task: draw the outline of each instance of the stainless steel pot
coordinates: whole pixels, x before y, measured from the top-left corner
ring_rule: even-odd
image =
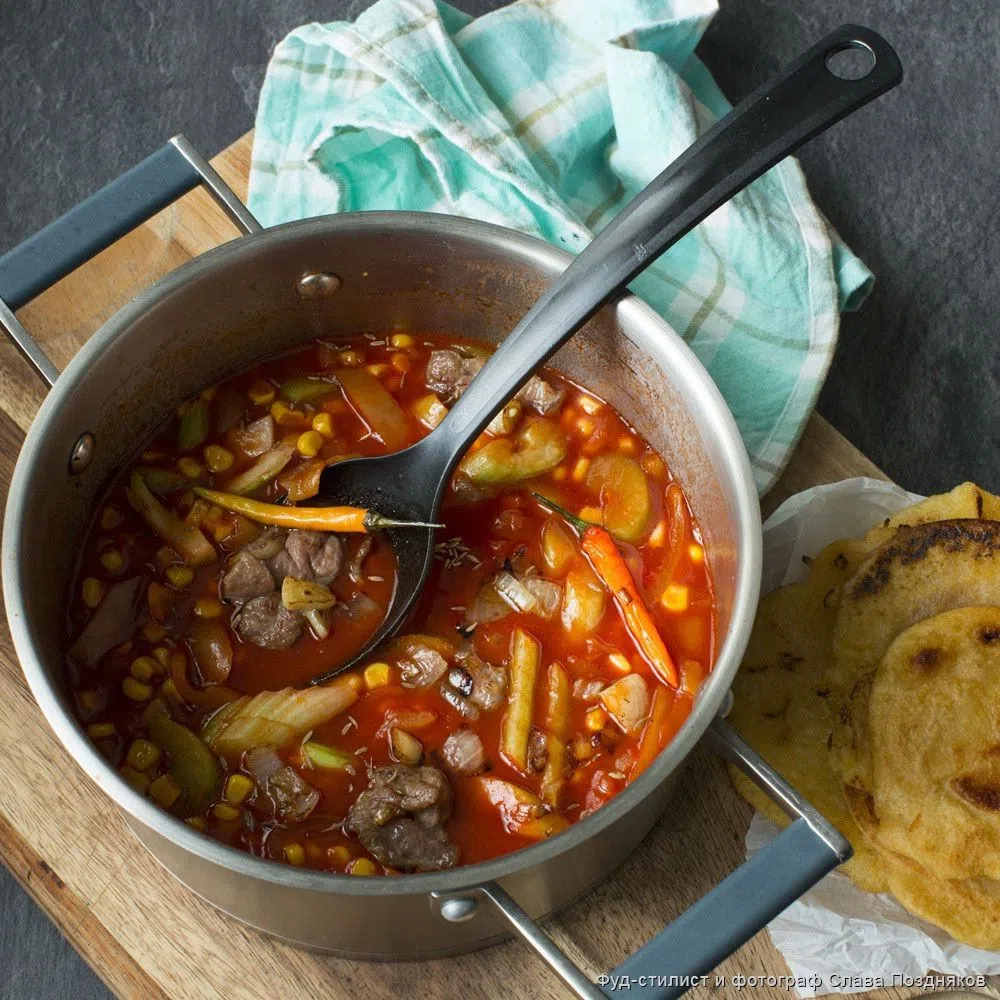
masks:
[[[611,401],[664,456],[682,483],[702,529],[717,593],[721,645],[715,667],[683,729],[642,777],[602,809],[553,839],[491,862],[440,873],[366,879],[302,870],[258,859],[223,846],[161,811],[127,785],[92,746],[74,718],[64,683],[62,641],[65,603],[76,546],[105,485],[165,416],[205,384],[304,340],[399,327],[500,339],[566,265],[568,255],[535,239],[493,226],[445,216],[408,213],[351,214],[307,220],[263,231],[198,153],[181,137],[0,261],[0,319],[53,388],[28,433],[14,475],[3,528],[3,583],[9,624],[25,675],[46,719],[78,764],[126,814],[136,835],[162,864],[200,896],[250,925],[295,943],[379,960],[450,954],[492,943],[515,927],[580,996],[602,995],[533,923],[608,875],[639,843],[668,802],[685,759],[701,737],[742,766],[800,819],[625,964],[617,973],[683,976],[704,973],[851,852],[849,846],[718,719],[748,637],[758,594],[761,552],[759,509],[746,452],[720,393],[686,345],[656,314],[629,294],[605,308],[554,358],[554,365]],[[247,234],[184,265],[126,306],[97,332],[59,377],[11,311],[85,258],[201,180]],[[681,978],[654,991],[664,997],[684,992]]]

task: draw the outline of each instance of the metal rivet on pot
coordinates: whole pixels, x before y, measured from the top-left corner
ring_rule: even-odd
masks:
[[[69,463],[69,470],[71,474],[78,475],[85,471],[93,459],[96,442],[94,435],[90,432],[84,432],[77,440],[71,452]]]
[[[440,906],[440,913],[443,918],[451,922],[463,922],[473,918],[478,908],[478,900],[470,897],[462,897],[444,900]]]
[[[327,272],[308,272],[301,277],[297,284],[297,292],[302,299],[309,300],[317,300],[327,298],[336,292],[343,285],[340,277],[335,274]]]

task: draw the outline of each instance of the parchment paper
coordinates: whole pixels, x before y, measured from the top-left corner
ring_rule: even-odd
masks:
[[[844,875],[835,871],[768,925],[771,939],[788,964],[800,997],[855,992],[862,988],[857,978],[874,977],[880,980],[872,985],[925,985],[909,983],[932,972],[968,978],[968,982],[944,985],[984,985],[973,981],[978,976],[1000,974],[1000,955],[959,944],[942,931],[906,912],[891,896],[863,893]],[[860,536],[882,519],[923,498],[876,479],[856,478],[807,490],[788,499],[764,524],[764,560],[762,593],[804,578],[809,570],[801,557],[814,555],[835,539]],[[778,828],[756,813],[745,838],[748,857],[774,837]]]

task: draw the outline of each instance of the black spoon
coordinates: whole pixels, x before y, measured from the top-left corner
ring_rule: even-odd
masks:
[[[553,353],[625,285],[705,217],[802,144],[901,82],[903,69],[895,52],[879,34],[865,27],[845,24],[818,43],[773,79],[744,100],[663,171],[585,248],[505,339],[435,431],[403,451],[380,457],[347,460],[324,470],[319,489],[322,500],[368,507],[400,520],[437,521],[444,491],[459,460],[495,415]],[[310,684],[321,684],[368,657],[374,648],[401,627],[422,589],[434,555],[434,530],[389,530],[398,563],[396,590],[385,620],[364,647],[349,660],[313,679]],[[856,49],[867,59],[868,69],[858,78],[843,79],[830,69],[835,55]]]

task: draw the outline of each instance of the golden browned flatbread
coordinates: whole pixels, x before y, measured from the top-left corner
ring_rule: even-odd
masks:
[[[851,579],[844,584],[833,633],[833,663],[826,678],[840,697],[848,697],[858,679],[875,669],[894,638],[915,622],[956,607],[1000,604],[1000,522],[969,519],[956,519],[899,527],[893,537],[863,562]]]
[[[867,553],[863,542],[850,540],[831,544],[814,559],[808,580],[781,588],[762,599],[751,640],[733,688],[734,706],[728,720],[756,751],[817,808],[855,847],[855,855],[843,869],[867,891],[885,891],[886,885],[877,861],[852,821],[829,760],[827,741],[833,719],[833,705],[823,679],[831,657],[831,634],[841,585]],[[731,768],[732,779],[740,793],[767,817],[784,827],[789,820],[774,802],[738,770]]]
[[[939,520],[993,518],[987,509],[990,505],[1000,511],[1000,501],[971,482],[966,482],[954,488],[948,493],[931,496],[900,511],[869,531],[864,538],[866,543],[872,551],[887,542],[899,527],[917,525]]]
[[[882,659],[871,686],[867,720],[871,783],[879,845],[908,856],[945,878],[1000,878],[1000,607],[968,607],[946,612],[913,625],[895,640]]]

